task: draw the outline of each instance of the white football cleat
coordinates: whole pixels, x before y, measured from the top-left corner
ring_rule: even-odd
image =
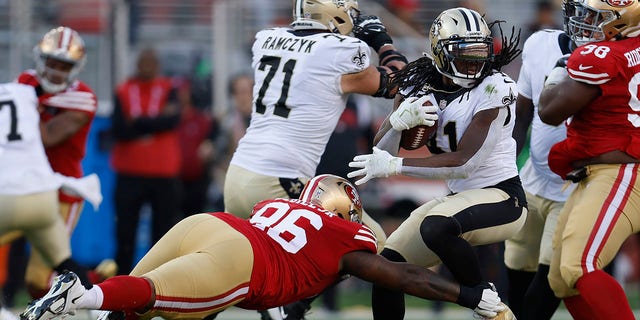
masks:
[[[26,310],[20,316],[21,320],[46,320],[69,314],[75,314],[77,300],[82,297],[86,290],[85,290],[76,274],[72,272],[66,272],[57,276],[54,281],[51,288],[47,294],[41,298],[30,303]]]

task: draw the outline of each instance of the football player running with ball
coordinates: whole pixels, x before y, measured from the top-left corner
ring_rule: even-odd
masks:
[[[515,82],[499,70],[518,55],[519,34],[508,39],[502,37],[503,47],[499,54],[494,54],[490,28],[479,13],[465,8],[454,8],[443,11],[436,19],[429,30],[433,57],[424,57],[411,63],[395,75],[394,80],[401,87],[394,109],[377,134],[377,144],[372,154],[356,156],[350,166],[356,169],[348,177],[365,176],[355,183],[362,184],[374,177],[385,177],[399,174],[430,179],[445,179],[451,191],[450,195],[432,200],[412,212],[410,216],[388,239],[381,254],[391,261],[404,261],[427,267],[443,262],[461,284],[470,286],[489,285],[482,277],[478,259],[472,246],[500,242],[511,237],[519,231],[526,219],[527,205],[516,166],[516,144],[512,136],[517,88]],[[422,158],[401,158],[396,156],[402,131],[411,126],[426,124],[424,113],[414,111],[420,108],[426,100],[431,101],[438,116],[436,136],[428,143],[433,156]],[[374,284],[372,300],[374,319],[394,320],[404,318],[404,301],[402,292]]]
[[[255,206],[251,219],[245,220],[227,213],[204,213],[191,216],[178,223],[153,246],[128,276],[115,276],[89,290],[82,288],[75,273],[60,274],[47,296],[32,303],[22,315],[22,320],[46,320],[82,309],[95,309],[125,311],[127,319],[150,319],[157,316],[167,319],[211,319],[216,313],[232,306],[256,310],[279,306],[317,294],[343,277],[352,275],[388,288],[425,298],[454,302],[472,309],[486,317],[494,317],[505,308],[495,291],[484,286],[466,287],[445,279],[431,271],[416,265],[390,262],[377,254],[375,234],[361,223],[362,207],[359,196],[353,185],[343,178],[332,175],[321,175],[309,180],[299,199],[278,199],[262,201]]]
[[[576,188],[567,200],[560,214],[553,240],[553,251],[549,274],[549,283],[556,296],[562,298],[567,308],[575,319],[635,319],[623,289],[615,279],[602,270],[617,254],[624,240],[640,230],[640,137],[640,102],[638,92],[640,81],[640,7],[639,1],[605,0],[577,0],[575,13],[569,20],[569,35],[578,46],[569,57],[566,67],[554,68],[547,79],[539,101],[539,116],[544,123],[561,126],[566,120],[567,138],[551,147],[548,159],[550,169],[563,178],[577,182]]]

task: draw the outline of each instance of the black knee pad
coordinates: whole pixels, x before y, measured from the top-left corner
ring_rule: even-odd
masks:
[[[432,249],[446,244],[449,239],[458,237],[460,234],[460,229],[459,225],[455,219],[451,217],[441,216],[427,216],[422,222],[420,226],[420,231],[422,239],[427,246]]]

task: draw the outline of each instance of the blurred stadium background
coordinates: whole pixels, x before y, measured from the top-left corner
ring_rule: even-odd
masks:
[[[32,48],[45,32],[58,25],[66,25],[78,31],[85,41],[88,52],[87,65],[79,77],[94,89],[99,99],[98,115],[93,125],[84,166],[86,173],[96,173],[100,176],[105,200],[98,212],[86,206],[72,240],[74,257],[82,263],[91,266],[114,256],[112,187],[113,174],[109,166],[110,141],[108,135],[113,92],[114,86],[132,72],[137,54],[143,48],[152,46],[159,52],[164,75],[190,79],[199,98],[198,103],[208,109],[223,123],[230,110],[228,81],[234,75],[247,71],[250,64],[250,48],[255,31],[268,26],[289,24],[291,17],[291,0],[0,0],[0,82],[12,81],[22,70],[33,66]],[[508,36],[512,26],[522,29],[521,45],[529,34],[529,26],[536,21],[540,0],[359,0],[360,9],[365,14],[375,14],[383,18],[398,47],[411,60],[420,56],[427,47],[426,30],[436,15],[444,9],[460,5],[471,6],[486,16],[488,21],[498,19],[507,21],[502,27]],[[442,183],[399,178],[371,184],[361,190],[369,211],[378,216],[394,202],[405,198],[420,203],[447,192]],[[368,306],[368,285],[354,280],[340,284],[338,307],[344,313],[334,314],[317,306],[309,319],[366,319],[370,317]],[[467,311],[448,304],[441,314],[434,312],[438,307],[428,302],[410,299],[408,319],[467,319],[472,316]],[[625,281],[632,305],[639,309],[637,282],[638,272],[633,263],[623,263],[621,281]],[[388,102],[380,99],[364,98],[371,105],[372,119],[384,116],[391,106]],[[219,319],[258,319],[250,312],[231,310]],[[149,247],[146,225],[142,224],[139,231],[139,255]],[[516,80],[520,64],[518,59],[504,70]],[[19,311],[27,301],[25,296],[16,298],[14,309]],[[555,319],[570,319],[565,310],[561,310]],[[89,313],[79,313],[75,319],[90,319]],[[559,10],[554,18],[554,25],[561,26]],[[629,261],[640,260],[630,256]]]

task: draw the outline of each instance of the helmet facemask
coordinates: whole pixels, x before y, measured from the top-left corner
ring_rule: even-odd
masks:
[[[574,16],[569,18],[569,33],[573,41],[579,46],[592,42],[607,40],[601,25],[616,19],[616,15],[613,11],[605,10],[596,10],[580,5],[576,5]]]
[[[38,79],[43,89],[49,93],[56,93],[65,90],[78,76],[86,61],[84,42],[74,30],[64,27],[58,27],[48,32],[34,49],[34,57]]]
[[[300,196],[300,200],[313,204],[333,213],[345,220],[358,223],[361,223],[362,217],[362,206],[358,192],[352,184],[347,180],[338,176],[327,174],[313,177],[305,186]]]
[[[441,70],[437,64],[438,70],[446,76],[452,79],[455,84],[468,88],[473,86],[477,80],[482,78],[490,71],[490,59],[492,58],[493,44],[491,40],[483,39],[457,38],[459,39],[450,39],[440,40],[441,54],[445,61],[444,68]]]
[[[640,30],[640,3],[636,0],[578,0],[573,2],[575,3],[575,12],[569,19],[568,28],[567,32],[578,46],[593,42],[639,36]]]
[[[477,12],[464,8],[453,8],[445,11],[438,16],[432,25],[430,31],[431,49],[437,70],[443,75],[451,79],[455,84],[467,88],[473,87],[476,83],[491,72],[491,63],[494,57],[493,50],[493,40],[489,29],[485,21]]]

